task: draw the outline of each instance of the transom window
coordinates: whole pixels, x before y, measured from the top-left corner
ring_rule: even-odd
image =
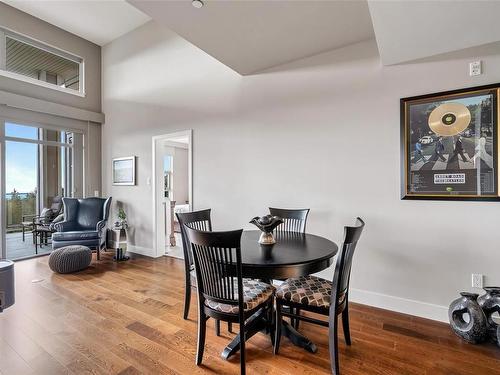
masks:
[[[0,74],[6,76],[28,82],[55,89],[78,94],[83,96],[84,92],[83,77],[83,60],[78,57],[13,32],[0,28]]]

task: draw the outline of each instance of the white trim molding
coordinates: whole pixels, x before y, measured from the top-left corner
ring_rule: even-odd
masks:
[[[158,177],[156,173],[157,166],[160,161],[157,160],[157,141],[165,141],[182,137],[187,137],[188,141],[188,195],[190,210],[194,210],[193,201],[193,172],[192,145],[193,133],[192,128],[188,130],[181,131],[160,135],[152,136],[152,168],[151,172],[152,196],[152,212],[153,234],[153,252],[156,258],[165,254],[165,249],[166,243],[165,239],[166,234],[162,230],[158,228],[161,222],[158,218],[158,204],[157,189]]]
[[[349,300],[353,302],[402,313],[438,321],[448,323],[448,308],[444,306],[388,295],[375,292],[351,288],[350,287],[349,296]]]
[[[43,100],[12,93],[0,90],[0,103],[10,107],[32,111],[67,118],[84,121],[88,121],[103,124],[105,119],[103,113],[99,113],[65,105]]]
[[[138,246],[128,244],[127,248],[127,252],[128,252],[145,256],[154,258],[158,258],[162,256],[163,256],[163,254],[157,255],[154,250],[155,249]]]
[[[17,73],[4,70],[0,70],[0,76],[35,85],[43,87],[49,89],[54,90],[81,97],[86,97],[85,91],[77,91],[69,88],[61,87],[57,85],[26,76]]]

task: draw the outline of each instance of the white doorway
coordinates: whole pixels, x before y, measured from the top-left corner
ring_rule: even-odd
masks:
[[[155,252],[156,256],[164,255],[182,258],[183,256],[180,228],[175,217],[175,212],[187,212],[193,210],[192,177],[192,130],[178,132],[156,136],[152,140],[152,156],[153,164],[152,171],[153,219]]]

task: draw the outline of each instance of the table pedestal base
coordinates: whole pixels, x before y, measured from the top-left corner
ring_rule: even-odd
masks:
[[[257,333],[261,331],[265,332],[267,325],[267,321],[265,318],[265,310],[261,310],[261,311],[255,314],[247,320],[246,327],[245,339],[248,340]],[[225,348],[221,354],[221,357],[226,360],[237,352],[240,348],[240,344],[241,338],[239,333]]]
[[[290,323],[282,320],[282,326],[281,331],[283,336],[287,337],[294,345],[302,348],[306,350],[311,353],[317,353],[317,346],[312,342],[305,336],[292,327]]]
[[[306,337],[292,327],[290,323],[283,320],[281,321],[282,326],[281,331],[283,336],[287,337],[293,344],[306,350],[311,353],[317,353],[317,346]],[[248,340],[257,333],[262,331],[266,334],[267,322],[264,314],[256,314],[247,321],[245,339]],[[221,356],[225,361],[233,355],[240,349],[240,344],[241,338],[239,333],[225,348],[221,354]],[[274,334],[274,332],[270,332],[270,336]]]

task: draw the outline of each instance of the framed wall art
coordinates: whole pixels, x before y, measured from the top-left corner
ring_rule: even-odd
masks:
[[[496,84],[401,99],[401,199],[472,200],[500,200],[499,189],[498,136],[500,84]]]
[[[112,161],[112,171],[113,185],[135,185],[135,156],[129,157],[114,158]]]

